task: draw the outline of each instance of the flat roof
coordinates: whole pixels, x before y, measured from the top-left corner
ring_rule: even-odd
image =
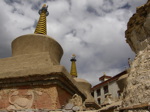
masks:
[[[127,74],[127,70],[124,70],[124,71],[118,74],[107,80],[92,87],[91,90],[92,91],[108,83],[118,79],[119,77],[125,74]]]

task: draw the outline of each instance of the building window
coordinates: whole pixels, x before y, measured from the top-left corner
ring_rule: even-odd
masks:
[[[93,92],[91,94],[94,98],[94,92]]]
[[[122,97],[121,96],[121,91],[119,89],[118,94],[118,98]]]
[[[97,91],[97,96],[100,96],[101,94],[101,93],[100,89],[95,90]]]
[[[108,89],[108,85],[107,85],[103,87],[104,91],[104,95],[105,94],[109,92]]]
[[[101,105],[101,99],[99,98],[97,100],[99,105],[100,103]]]

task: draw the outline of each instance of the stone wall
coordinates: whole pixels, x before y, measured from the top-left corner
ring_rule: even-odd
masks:
[[[148,2],[144,5],[138,8],[137,9],[136,13],[132,16],[128,23],[128,28],[126,32],[126,35],[127,41],[129,44],[132,50],[136,53],[136,57],[135,58],[131,64],[131,66],[129,69],[129,75],[127,79],[127,86],[124,90],[123,100],[122,107],[125,108],[131,107],[135,105],[141,105],[141,110],[137,109],[129,110],[124,111],[127,112],[140,112],[147,112],[147,110],[142,109],[142,105],[145,103],[149,103],[150,101],[150,0],[148,0]]]
[[[139,104],[140,103],[145,103],[150,102],[150,50],[146,49],[142,52],[142,53],[136,56],[133,62],[129,71],[129,76],[127,80],[128,84],[127,82],[127,87],[124,93],[124,97],[125,97],[124,99],[123,106],[130,106],[134,104],[135,105]]]
[[[0,109],[14,110],[25,109],[50,109],[52,110],[57,109],[61,109],[63,104],[64,106],[67,102],[72,96],[68,92],[56,85],[52,85],[50,86],[40,86],[32,88],[33,87],[21,87],[12,89],[4,89],[0,91]]]

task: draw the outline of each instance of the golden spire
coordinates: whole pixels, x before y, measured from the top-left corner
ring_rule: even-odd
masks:
[[[71,60],[70,61],[72,62],[71,66],[70,75],[74,76],[72,77],[77,77],[77,72],[76,65],[75,61],[76,63],[76,56],[77,55],[73,54]]]
[[[45,3],[43,6],[39,11],[40,17],[37,25],[34,33],[37,34],[42,34],[46,35],[47,34],[46,25],[46,16],[50,15],[49,14],[49,12],[47,10],[48,7]]]

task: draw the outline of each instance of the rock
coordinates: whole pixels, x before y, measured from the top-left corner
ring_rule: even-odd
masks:
[[[67,104],[64,106],[63,111],[64,112],[68,112],[72,111],[70,112],[75,111],[81,111],[85,109],[84,102],[83,104],[82,99],[79,95],[75,94],[74,94]]]
[[[71,109],[74,111],[79,111],[80,109],[80,107],[79,106],[75,106]]]
[[[64,108],[65,110],[69,110],[73,108],[74,104],[70,102],[69,104],[68,102]]]
[[[150,45],[150,39],[147,38],[150,36],[150,9],[149,5],[150,1],[148,1],[148,3],[143,6],[139,7],[136,12],[130,19],[127,26],[128,27],[125,33],[125,36],[127,40],[126,40],[127,42],[130,46],[132,50],[136,53],[138,53],[140,51],[145,49],[148,45],[149,43]]]
[[[123,96],[123,100],[122,107],[129,107],[137,105],[141,105],[150,102],[150,82],[149,84],[150,78],[150,0],[148,0],[148,2],[144,5],[138,8],[137,9],[136,14],[133,15],[130,19],[128,23],[128,27],[125,33],[127,41],[127,42],[130,46],[132,50],[136,53],[136,57],[135,58],[132,62],[128,71],[128,75],[126,83],[126,88],[124,88]],[[135,109],[131,110],[127,110],[126,112],[148,112],[148,110],[140,109]]]

